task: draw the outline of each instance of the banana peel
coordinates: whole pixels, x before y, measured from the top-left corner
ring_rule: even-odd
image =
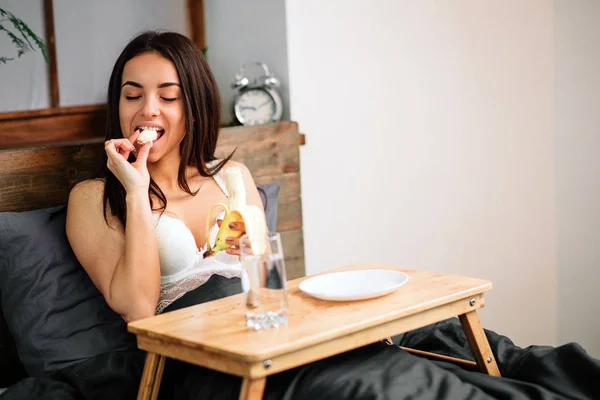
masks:
[[[208,213],[206,223],[207,250],[204,254],[204,258],[212,256],[218,252],[225,250],[232,246],[226,242],[227,237],[237,238],[241,237],[244,233],[253,238],[261,238],[258,240],[252,240],[251,244],[254,253],[261,252],[261,246],[264,246],[263,239],[267,233],[266,223],[263,212],[258,206],[246,204],[245,192],[243,178],[238,167],[231,167],[226,171],[229,196],[229,205],[220,202],[213,205]],[[210,236],[210,229],[211,217],[213,210],[218,207],[222,208],[226,212],[213,245],[211,245]],[[245,227],[245,232],[231,229],[229,225],[234,222],[243,222]]]

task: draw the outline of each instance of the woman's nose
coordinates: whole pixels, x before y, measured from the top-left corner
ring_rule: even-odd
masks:
[[[145,98],[142,108],[142,115],[146,117],[154,117],[158,115],[159,113],[159,106],[158,99],[154,99],[153,97],[149,96]]]

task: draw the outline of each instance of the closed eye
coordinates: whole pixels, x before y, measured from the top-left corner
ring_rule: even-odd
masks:
[[[165,101],[169,102],[173,102],[177,100],[177,98],[176,97],[172,98],[168,98],[164,97],[162,99]]]
[[[141,98],[141,96],[126,96],[125,98],[128,100],[136,100]]]

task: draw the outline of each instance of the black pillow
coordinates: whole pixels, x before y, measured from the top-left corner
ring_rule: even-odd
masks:
[[[0,388],[7,388],[28,375],[19,359],[14,341],[8,329],[8,326],[1,312],[0,313]]]
[[[0,305],[15,343],[20,358],[28,374],[36,377],[102,353],[135,347],[135,337],[127,332],[125,321],[108,307],[104,299],[72,252],[65,233],[66,207],[56,207],[19,213],[9,212],[0,213]]]
[[[261,184],[257,185],[265,211],[266,221],[269,232],[276,232],[277,223],[278,215],[278,196],[280,189],[280,184],[276,182],[275,183]]]
[[[72,252],[65,233],[66,207],[62,206],[23,212],[0,212],[0,306],[15,343],[19,358],[30,376],[40,376],[98,354],[135,347],[135,337],[127,332],[125,321],[108,307],[104,299]],[[262,197],[269,231],[275,232],[277,223],[279,183],[256,185],[263,190]],[[0,352],[6,348],[7,355],[11,350],[9,342],[0,328]],[[19,363],[5,359],[5,363],[11,362],[14,368],[19,368]],[[12,366],[0,364],[0,372]]]

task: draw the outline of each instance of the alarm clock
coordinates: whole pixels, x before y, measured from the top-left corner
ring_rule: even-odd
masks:
[[[283,112],[283,106],[281,98],[279,94],[275,88],[280,86],[279,80],[273,75],[265,64],[256,62],[250,65],[258,65],[262,67],[263,73],[260,77],[251,81],[244,73],[246,67],[245,63],[235,77],[232,87],[237,90],[234,100],[234,113],[237,120],[240,124],[247,126],[263,124],[280,120]]]

